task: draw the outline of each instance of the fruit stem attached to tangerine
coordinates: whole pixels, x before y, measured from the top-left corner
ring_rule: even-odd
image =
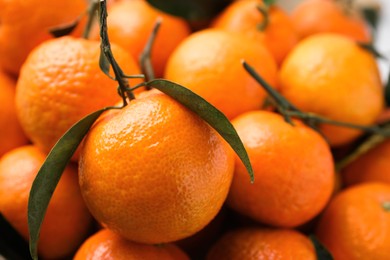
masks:
[[[107,11],[106,0],[100,0],[99,9],[100,34],[101,40],[101,59],[100,63],[105,63],[104,58],[111,66],[115,76],[113,79],[117,81],[119,85],[118,92],[121,97],[123,101],[123,106],[126,106],[128,104],[127,100],[135,99],[134,95],[133,90],[129,85],[128,78],[145,78],[144,75],[125,75],[124,73],[116,61],[112,52],[107,30]],[[104,65],[100,64],[101,67],[104,73],[110,77],[109,70],[109,66]]]

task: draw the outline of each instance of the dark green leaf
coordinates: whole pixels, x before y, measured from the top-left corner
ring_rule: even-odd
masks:
[[[263,0],[263,3],[267,6],[269,7],[270,6],[275,4],[276,0]]]
[[[150,4],[159,9],[167,13],[184,18],[190,21],[199,21],[208,20],[212,18],[224,8],[232,1],[230,0],[188,0],[184,1],[180,0],[167,0],[163,1],[159,0],[147,0]]]
[[[99,64],[100,68],[106,75],[112,79],[114,79],[110,74],[110,65],[109,61],[103,52],[102,50],[100,53],[99,60]]]
[[[67,164],[88,131],[97,118],[105,111],[114,107],[107,107],[92,113],[82,119],[72,126],[58,141],[52,149],[40,169],[33,183],[30,193],[28,204],[28,222],[30,238],[30,253],[33,259],[37,259],[37,248],[40,230],[47,208],[53,193]]]
[[[379,58],[385,60],[387,60],[387,58],[383,55],[374,47],[372,43],[366,43],[358,42],[357,44],[362,48],[366,50],[372,54],[375,58]]]
[[[390,70],[389,72],[389,76],[388,74],[387,82],[384,89],[385,91],[385,96],[386,106],[389,107],[390,107]]]
[[[377,29],[378,22],[379,18],[379,12],[376,8],[372,8],[368,7],[367,8],[363,8],[362,11],[363,15],[365,19],[370,25],[374,30]]]
[[[63,25],[54,27],[50,29],[49,28],[49,33],[53,35],[53,37],[57,38],[68,35],[73,32],[75,28],[76,28],[80,21],[80,17],[70,24]]]
[[[231,146],[242,161],[246,168],[250,176],[251,181],[253,182],[254,178],[252,167],[247,153],[242,142],[233,126],[223,113],[218,110],[204,99],[188,89],[182,86],[170,81],[162,79],[156,79],[146,83],[147,86],[155,88],[174,98],[176,100],[197,114],[219,133],[229,144]]]
[[[333,256],[331,254],[320,242],[314,235],[311,235],[310,238],[315,248],[317,257],[318,260],[333,260]]]

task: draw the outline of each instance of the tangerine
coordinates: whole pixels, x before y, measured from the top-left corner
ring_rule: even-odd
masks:
[[[292,22],[300,36],[304,38],[314,34],[323,33],[335,33],[343,35],[360,42],[371,42],[372,40],[371,33],[363,18],[359,14],[359,13],[353,10],[347,10],[337,3],[339,1],[319,0],[304,0],[293,9],[291,14]]]
[[[312,260],[317,259],[314,247],[311,242],[307,237],[295,230],[283,229],[255,228],[242,228],[236,230],[230,231],[221,237],[212,247],[207,256],[207,260],[218,260],[222,259],[226,260],[243,259],[299,259]]]
[[[371,53],[361,47],[354,41],[344,36],[335,34],[317,34],[302,40],[289,54],[285,60],[279,72],[280,93],[302,111],[314,113],[333,120],[360,125],[372,125],[383,109],[384,105],[383,90],[377,62]],[[348,144],[361,135],[362,131],[344,127],[322,124],[320,128],[330,143],[334,147]]]
[[[114,105],[120,99],[116,89],[117,83],[106,76],[99,67],[100,45],[99,41],[93,41],[67,36],[47,41],[40,45],[32,51],[23,66],[16,86],[16,103],[18,116],[24,130],[33,143],[45,152],[48,153],[60,137],[74,124],[86,115],[106,106]],[[129,74],[140,74],[140,69],[130,54],[120,47],[113,44],[112,48],[113,54],[117,57],[117,61],[123,70]],[[132,85],[141,81],[132,79]],[[77,160],[77,154],[73,158]]]
[[[69,256],[79,247],[88,234],[92,223],[92,219],[88,210],[83,201],[78,183],[77,168],[76,164],[69,164],[65,170],[61,178],[50,202],[40,230],[40,238],[38,246],[38,252],[43,258],[50,259],[57,259]],[[30,145],[19,147],[6,153],[0,160],[0,212],[11,225],[21,234],[24,239],[28,240],[29,236],[27,214],[27,208],[30,190],[33,182],[39,170],[45,159],[46,155],[39,150],[36,146]]]
[[[0,64],[6,72],[18,75],[21,67],[30,52],[41,43],[54,37],[48,31],[54,27],[72,23],[77,20],[80,15],[87,10],[87,1],[81,0],[68,1],[56,0],[0,0],[0,19],[1,23],[0,30]],[[80,30],[75,34],[80,36]]]
[[[232,150],[219,134],[195,114],[168,96],[157,91],[148,91],[129,103],[129,105],[120,110],[110,111],[101,116],[86,136],[79,161],[79,180],[83,196],[92,214],[102,225],[131,240],[143,243],[164,243],[188,237],[206,226],[217,214],[225,201],[233,175],[234,159]]]
[[[293,121],[294,125],[285,122],[281,115],[271,112],[258,110],[245,113],[235,118],[232,122],[248,153],[254,171],[255,181],[251,185],[244,166],[236,156],[235,172],[226,204],[236,211],[261,223],[286,228],[296,227],[305,223],[312,219],[321,212],[329,200],[334,188],[334,165],[332,156],[329,146],[319,134],[299,121]]]
[[[133,260],[145,259],[146,260],[150,259],[173,260],[189,260],[189,258],[183,251],[173,244],[153,245],[141,244],[127,240],[113,232],[107,229],[104,229],[99,231],[86,240],[78,250],[73,260],[87,260],[100,259]]]
[[[371,182],[369,183],[359,184],[345,189],[335,196],[330,203],[319,220],[316,232],[318,238],[326,247],[331,252],[335,259],[390,259],[390,253],[389,249],[390,239],[390,232],[389,228],[390,222],[390,184]]]
[[[219,29],[206,29],[194,33],[183,41],[175,50],[170,57],[166,69],[165,78],[185,86],[204,98],[231,119],[246,111],[257,109],[262,107],[266,97],[266,93],[259,85],[245,70],[242,65],[242,60],[245,60],[252,66],[271,84],[275,87],[277,82],[277,66],[275,61],[271,54],[264,46],[253,39],[244,36],[240,34],[229,32]]]
[[[245,34],[250,37],[255,39],[265,45],[270,51],[279,65],[281,64],[285,57],[290,51],[299,41],[299,37],[296,31],[291,18],[283,9],[276,5],[272,5],[267,11],[267,22],[265,25],[265,17],[258,9],[259,7],[265,9],[264,4],[262,0],[248,0],[244,1],[237,1],[233,2],[214,20],[213,27],[235,32],[240,32]]]

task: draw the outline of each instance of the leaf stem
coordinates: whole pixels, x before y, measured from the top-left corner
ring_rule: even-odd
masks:
[[[98,0],[91,0],[89,6],[87,13],[87,17],[88,17],[86,26],[85,26],[82,37],[85,39],[88,39],[90,34],[90,32],[95,20],[95,15],[99,7],[98,2]]]
[[[262,32],[265,31],[269,23],[269,10],[268,6],[263,6],[257,5],[256,7],[258,11],[262,14],[263,18],[263,20],[257,25],[257,29]]]
[[[353,124],[346,122],[338,121],[330,119],[311,113],[301,111],[291,103],[271,86],[248,64],[244,61],[242,61],[243,66],[247,71],[265,90],[271,98],[276,104],[278,111],[283,115],[287,122],[291,123],[291,117],[301,118],[307,125],[311,126],[319,124],[330,124],[338,126],[352,128],[365,131],[369,133],[378,134],[386,137],[390,137],[390,129],[382,127],[375,125],[370,126]]]
[[[121,69],[117,63],[111,50],[111,46],[108,35],[107,30],[107,15],[108,17],[107,11],[106,0],[100,0],[99,10],[100,12],[100,28],[101,46],[101,50],[107,59],[111,66],[115,75],[115,79],[119,85],[119,93],[122,98],[124,107],[128,104],[127,99],[131,100],[135,98],[135,97],[130,87],[126,76]]]
[[[152,50],[155,40],[162,22],[162,18],[158,17],[151,33],[146,44],[139,57],[139,62],[141,66],[141,70],[145,76],[147,82],[148,81],[155,79],[155,75],[154,70],[152,64],[152,57],[151,59]]]

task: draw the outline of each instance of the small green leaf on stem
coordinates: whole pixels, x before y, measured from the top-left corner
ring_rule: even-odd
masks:
[[[194,112],[204,120],[220,134],[229,144],[240,158],[249,173],[251,182],[255,181],[252,167],[247,153],[242,142],[233,126],[232,125],[225,115],[204,99],[185,87],[170,81],[162,79],[157,79],[146,83],[149,87],[157,89],[172,97],[179,102]]]
[[[41,225],[51,198],[54,191],[67,164],[88,131],[99,116],[106,110],[117,108],[115,107],[108,107],[99,110],[88,115],[75,124],[62,136],[54,146],[48,155],[45,161],[41,167],[32,185],[30,192],[28,204],[28,223],[30,239],[30,254],[33,259],[38,259],[38,254],[37,249]]]
[[[54,37],[57,38],[68,35],[74,31],[74,30],[78,25],[82,17],[83,16],[80,16],[73,22],[69,24],[61,25],[53,27],[49,29],[49,33]]]
[[[318,260],[333,260],[333,256],[331,254],[320,242],[314,235],[310,235],[309,237],[315,248],[316,254]]]

